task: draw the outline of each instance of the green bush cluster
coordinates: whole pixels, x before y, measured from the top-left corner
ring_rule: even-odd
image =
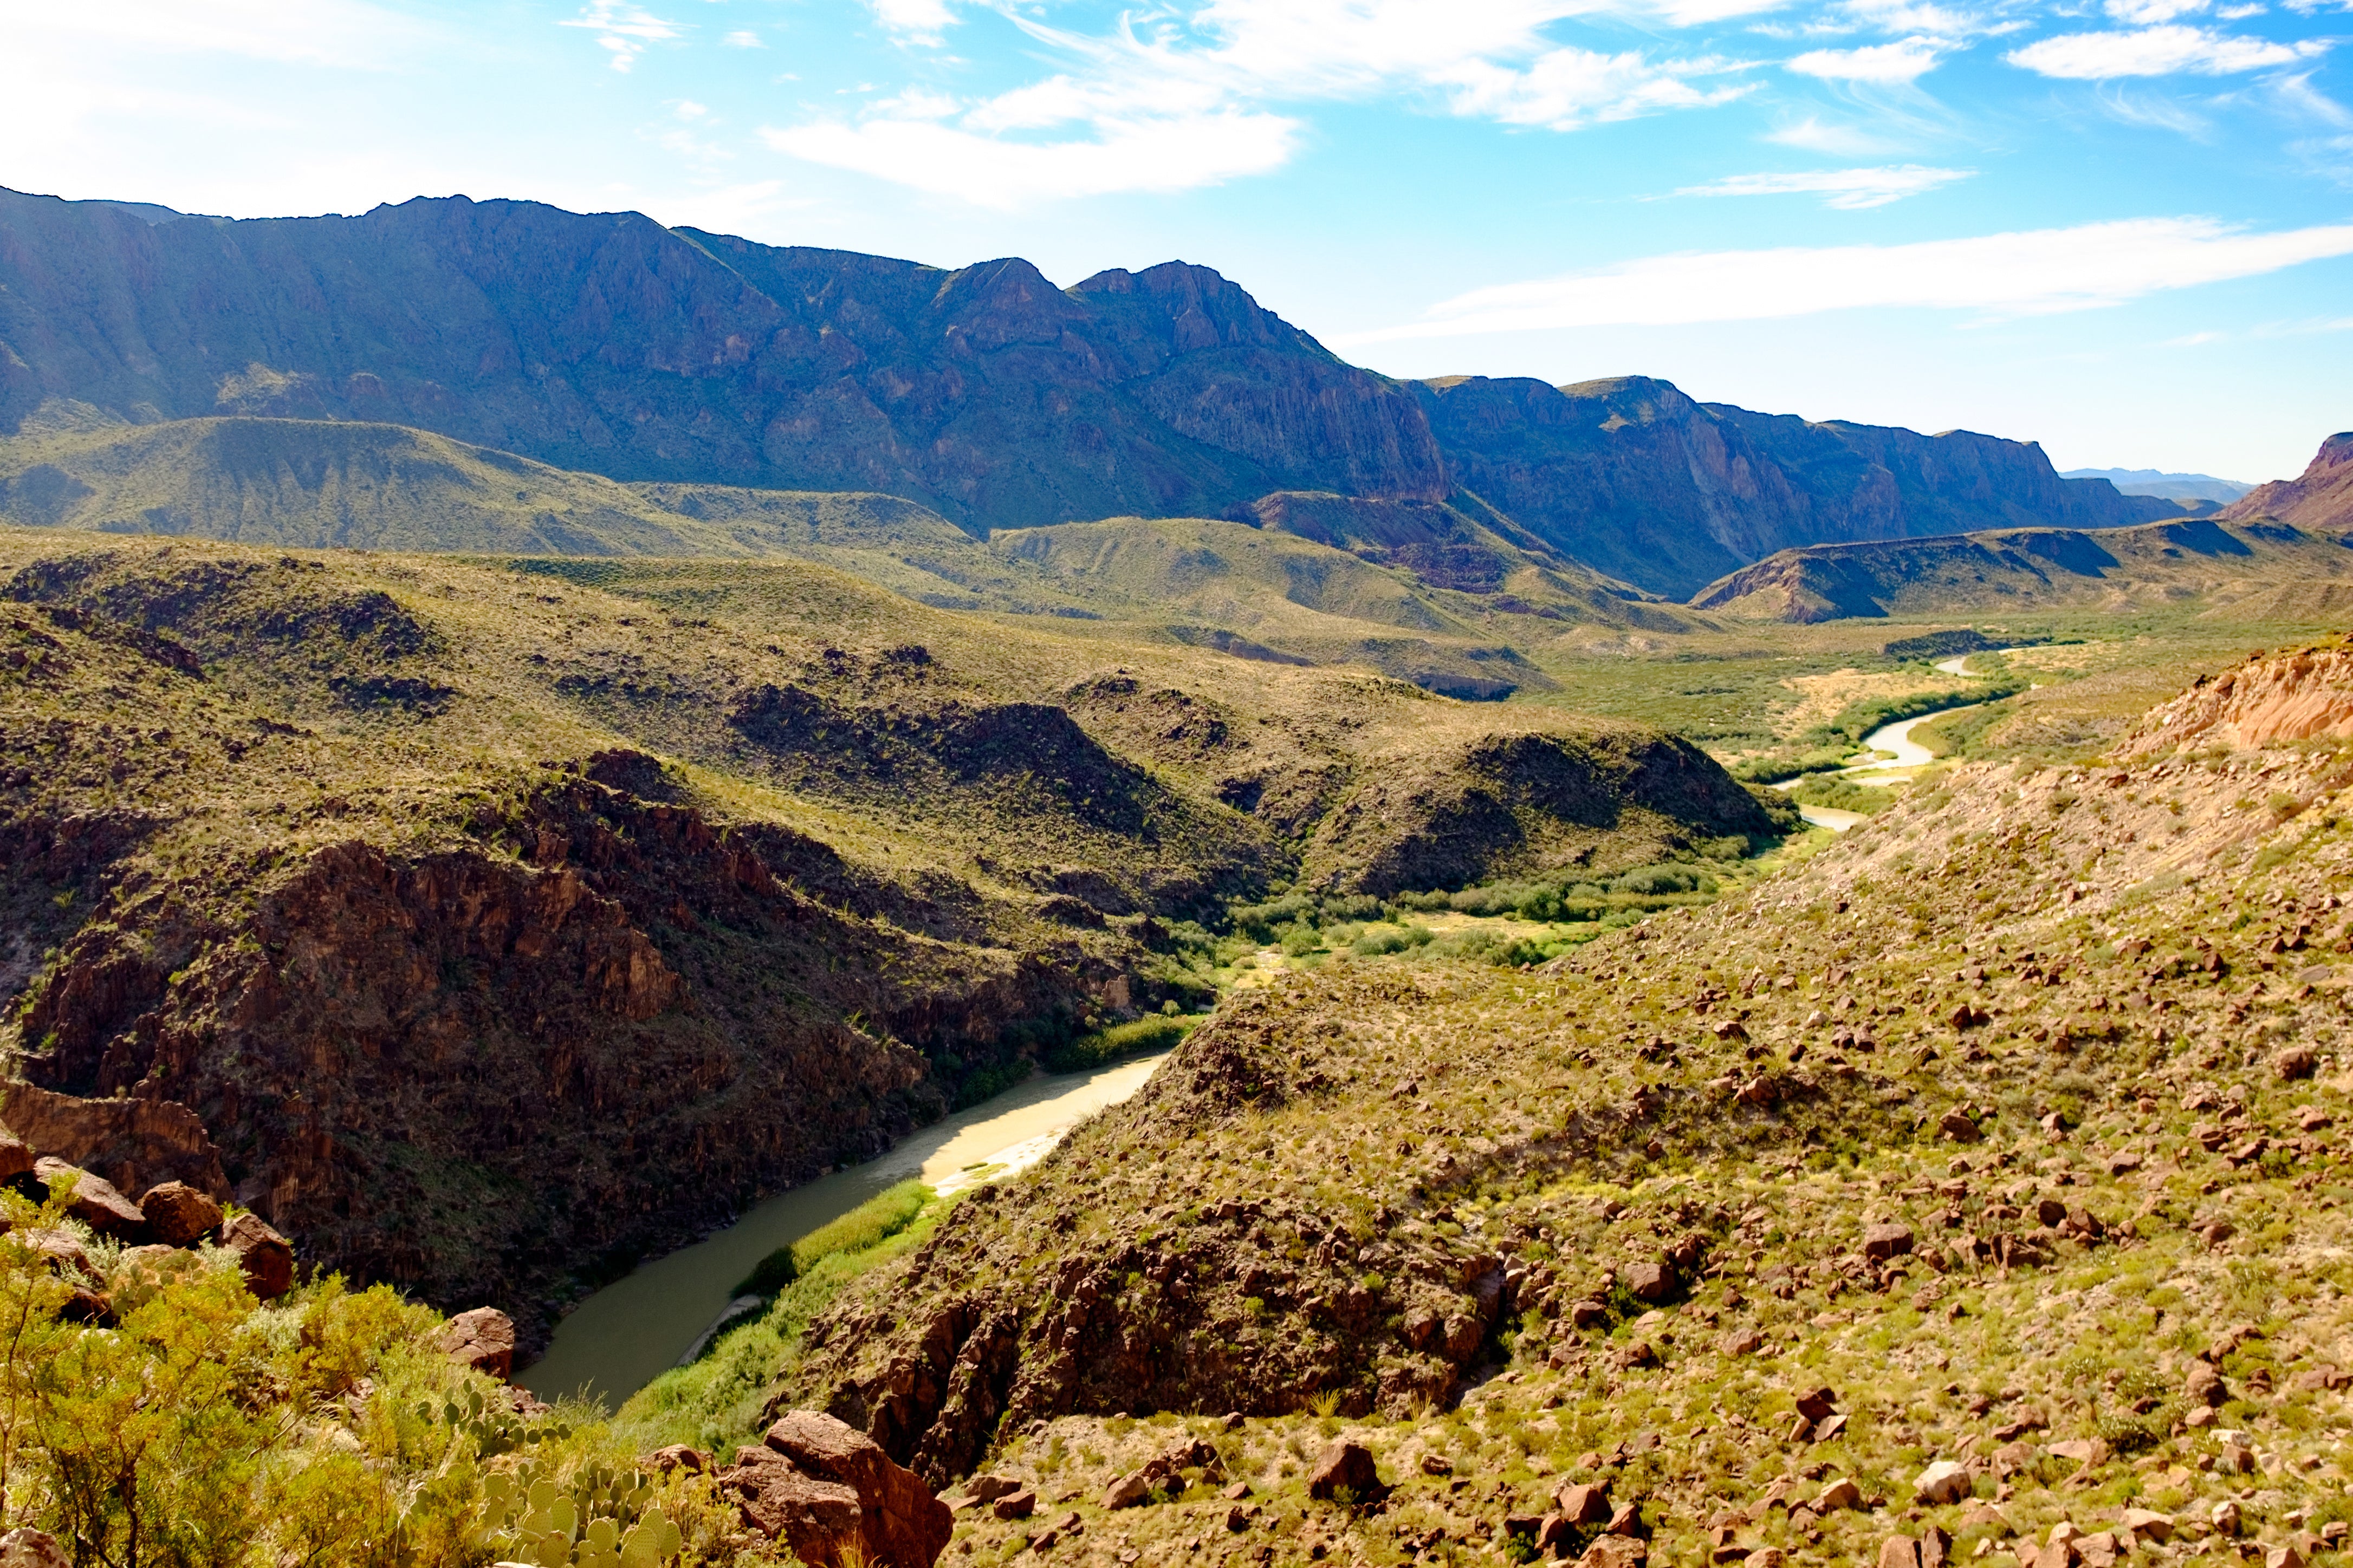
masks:
[[[1164,1013],[1101,1029],[1049,1048],[1045,1065],[1054,1072],[1089,1071],[1128,1055],[1173,1048],[1198,1025],[1198,1018]]]
[[[44,1205],[5,1189],[0,1195],[0,1528],[31,1527],[56,1537],[72,1562],[120,1568],[276,1568],[288,1563],[472,1568],[513,1515],[497,1502],[511,1476],[605,1502],[573,1509],[564,1568],[656,1568],[689,1549],[702,1554],[732,1522],[696,1481],[621,1477],[628,1453],[602,1424],[565,1412],[526,1417],[505,1406],[490,1381],[449,1359],[437,1342],[444,1320],[383,1286],[353,1293],[337,1276],[313,1281],[267,1305],[254,1300],[236,1256],[211,1247],[156,1261],[92,1237],[55,1194]],[[95,1320],[76,1282],[102,1285],[111,1310]],[[616,1521],[611,1539],[581,1531],[600,1517]],[[545,1542],[527,1560],[554,1567],[555,1552]]]
[[[819,1260],[836,1254],[865,1251],[909,1228],[923,1214],[936,1194],[919,1179],[896,1184],[844,1215],[765,1257],[734,1288],[733,1295],[774,1297],[807,1274]]]

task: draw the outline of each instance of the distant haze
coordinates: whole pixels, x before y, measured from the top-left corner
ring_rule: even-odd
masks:
[[[2063,470],[2063,477],[2073,479],[2106,479],[2125,494],[2159,497],[2166,499],[2205,499],[2224,503],[2235,500],[2255,488],[2255,483],[2233,480],[2205,474],[2164,472],[2153,469],[2080,468]]]

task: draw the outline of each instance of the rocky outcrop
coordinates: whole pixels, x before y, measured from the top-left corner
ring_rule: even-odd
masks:
[[[456,1314],[445,1324],[437,1342],[439,1348],[455,1362],[505,1383],[513,1370],[516,1331],[512,1318],[496,1309],[485,1307]]]
[[[890,1310],[856,1308],[822,1316],[807,1332],[807,1359],[776,1402],[813,1397],[938,1488],[972,1470],[1003,1433],[1065,1415],[1179,1409],[1281,1415],[1303,1409],[1326,1390],[1344,1414],[1397,1413],[1443,1398],[1503,1324],[1525,1274],[1496,1251],[1384,1236],[1385,1219],[1294,1197],[1155,1205],[1111,1235],[1068,1238],[1077,1216],[1024,1187],[983,1188],[953,1210],[894,1279]],[[1329,1051],[1285,1010],[1257,998],[1234,1004],[1193,1034],[1140,1095],[1107,1114],[1055,1160],[1092,1162],[1145,1127],[1155,1139],[1217,1135],[1226,1126],[1335,1091]],[[1020,1286],[961,1287],[964,1259],[1018,1236],[1041,1262]],[[1387,995],[1411,983],[1372,977],[1356,983]]]
[[[1451,479],[1564,555],[1651,591],[1683,598],[1718,576],[1790,547],[1947,534],[1975,529],[2028,526],[2106,528],[2174,514],[2161,500],[2121,496],[2106,480],[2063,480],[2038,446],[1957,431],[1935,436],[1840,422],[1820,423],[1696,402],[1665,382],[1634,376],[1555,387],[1533,380],[1460,377],[1414,384],[1446,458]]]
[[[2212,678],[2200,677],[2189,689],[2145,715],[2118,749],[2126,756],[2162,750],[2191,750],[2207,745],[2253,748],[2318,738],[2353,735],[2353,640],[2274,656],[2253,655],[2238,667]]]
[[[950,1540],[954,1516],[917,1476],[894,1462],[873,1441],[831,1416],[810,1411],[793,1411],[777,1419],[765,1433],[762,1447],[742,1448],[735,1465],[713,1472],[713,1483],[737,1499],[747,1524],[790,1549],[802,1563],[826,1568],[853,1561],[895,1568],[930,1568]]]
[[[2218,513],[2219,518],[2231,521],[2270,519],[2307,531],[2353,531],[2353,431],[2329,436],[2299,479],[2263,484]]]
[[[0,1116],[33,1147],[94,1172],[125,1192],[139,1192],[162,1184],[181,1184],[212,1198],[226,1198],[229,1192],[219,1153],[197,1114],[181,1103],[164,1099],[85,1099],[20,1082],[0,1085]],[[77,1010],[82,989],[70,981],[43,995],[47,1008],[37,1016],[47,1035],[105,1009]]]

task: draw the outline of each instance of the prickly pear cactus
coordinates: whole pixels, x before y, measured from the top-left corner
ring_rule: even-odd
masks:
[[[461,1395],[451,1396],[437,1410],[430,1401],[420,1401],[417,1413],[427,1421],[439,1421],[473,1437],[478,1455],[486,1459],[508,1453],[537,1442],[560,1440],[570,1436],[570,1425],[559,1420],[532,1422],[493,1401],[486,1401],[479,1388],[470,1388]]]
[[[567,1487],[560,1484],[535,1458],[524,1458],[513,1471],[494,1473],[485,1480],[486,1518],[477,1538],[480,1545],[497,1551],[504,1560],[548,1568],[657,1568],[677,1555],[682,1543],[680,1529],[652,1503],[652,1483],[640,1472],[602,1465],[584,1467]]]

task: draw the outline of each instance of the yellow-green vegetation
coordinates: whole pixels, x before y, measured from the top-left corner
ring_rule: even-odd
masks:
[[[518,1553],[547,1568],[735,1562],[742,1543],[739,1521],[697,1479],[639,1469],[637,1453],[590,1411],[570,1408],[516,1415],[504,1389],[449,1359],[435,1342],[443,1320],[381,1286],[355,1292],[328,1275],[266,1305],[254,1300],[234,1252],[124,1247],[93,1236],[56,1193],[45,1205],[0,1189],[0,1521],[51,1534],[76,1563],[174,1568],[277,1568],[284,1563],[471,1565]]]
[[[770,1254],[736,1287],[733,1294],[774,1297],[809,1271],[818,1261],[833,1254],[866,1251],[910,1226],[935,1196],[919,1179],[897,1184],[826,1225]]]
[[[1807,775],[1786,792],[1788,799],[1797,805],[1820,806],[1871,815],[1885,808],[1902,795],[1902,787],[1889,784],[1865,784],[1833,774],[1815,773]],[[1915,729],[1913,734],[1916,740],[1920,731]]]
[[[1163,1005],[1166,1011],[1089,1033],[1047,1051],[1045,1066],[1056,1072],[1080,1071],[1101,1068],[1127,1056],[1168,1049],[1180,1043],[1198,1021],[1198,1017],[1180,1015],[1173,1000]]]

